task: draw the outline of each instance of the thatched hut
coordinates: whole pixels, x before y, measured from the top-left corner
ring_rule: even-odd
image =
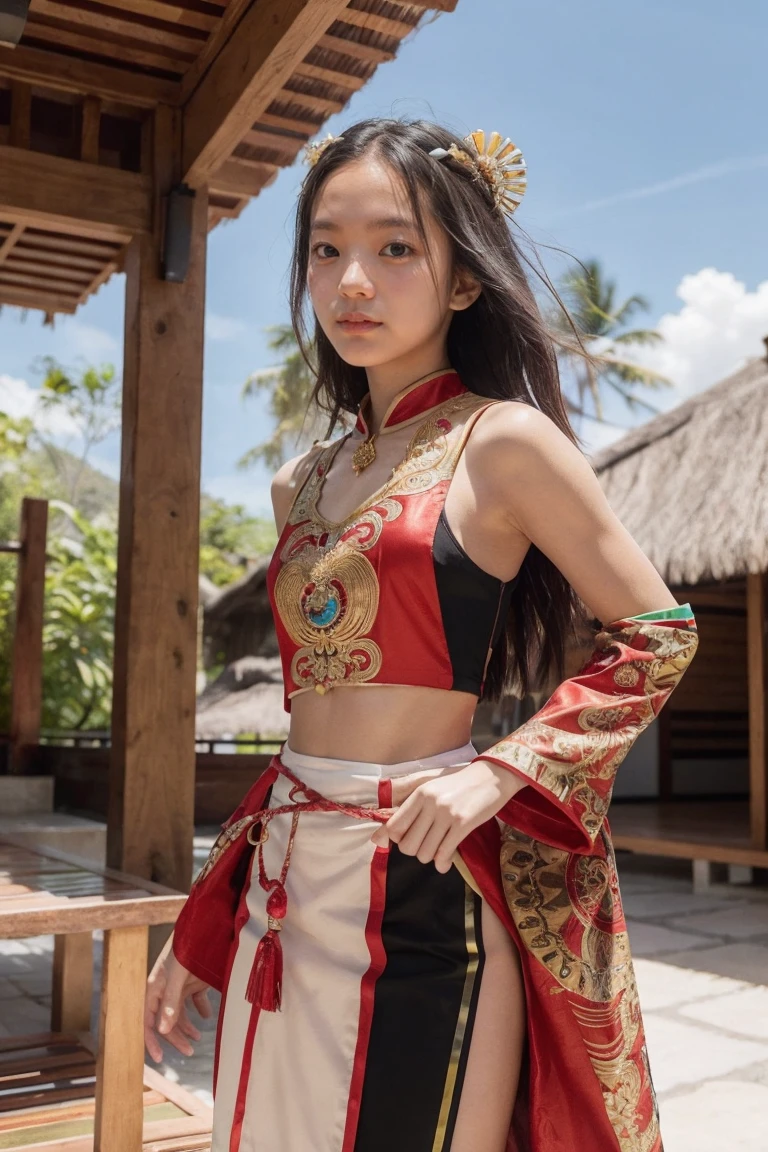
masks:
[[[768,569],[768,361],[757,358],[721,382],[642,426],[594,456],[593,463],[612,507],[680,600],[692,603],[701,636],[699,654],[655,726],[642,738],[622,771],[616,796],[646,797],[644,805],[617,805],[613,825],[625,846],[724,862],[768,866],[768,758],[766,742],[766,573]]]
[[[259,559],[240,579],[222,588],[213,590],[203,603],[202,646],[205,670],[224,666],[217,678],[205,688],[196,701],[196,735],[199,740],[221,740],[255,733],[262,737],[285,738],[288,730],[288,715],[283,708],[283,683],[273,619],[266,588],[266,576],[269,558]]]

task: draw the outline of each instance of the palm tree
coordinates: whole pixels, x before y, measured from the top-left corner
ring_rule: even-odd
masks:
[[[652,346],[664,339],[656,330],[626,327],[635,314],[650,309],[647,299],[635,294],[618,305],[615,282],[606,278],[599,261],[592,260],[565,274],[560,281],[561,293],[583,348],[575,342],[573,329],[564,313],[558,312],[552,319],[565,386],[566,403],[573,414],[585,416],[585,399],[591,399],[596,420],[603,421],[603,391],[606,386],[620,395],[631,411],[641,407],[655,413],[657,409],[637,391],[642,388],[657,389],[672,384],[667,378],[626,358],[623,350],[632,347]]]
[[[261,461],[270,469],[275,469],[283,463],[289,452],[302,452],[325,432],[326,418],[312,398],[315,379],[311,369],[302,356],[292,328],[288,325],[277,325],[266,329],[271,335],[268,344],[270,350],[282,356],[281,362],[274,366],[254,372],[245,382],[240,396],[244,399],[254,396],[260,391],[269,390],[269,411],[276,425],[269,439],[248,450],[237,462],[237,468],[246,469]]]

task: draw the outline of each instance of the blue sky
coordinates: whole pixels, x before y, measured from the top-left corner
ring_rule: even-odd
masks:
[[[423,27],[325,129],[338,134],[352,121],[369,116],[422,116],[439,120],[464,133],[479,127],[509,135],[522,147],[529,165],[529,191],[517,218],[537,242],[564,247],[581,258],[598,258],[625,296],[640,291],[652,303],[647,322],[661,322],[669,344],[652,362],[675,377],[680,389],[662,399],[665,407],[717,378],[746,356],[761,354],[760,336],[768,334],[768,127],[768,72],[765,61],[768,8],[764,0],[647,0],[620,4],[589,0],[460,0],[457,10]],[[241,402],[240,387],[249,373],[270,363],[264,328],[287,320],[287,276],[294,197],[305,168],[298,163],[253,201],[238,221],[219,226],[210,236],[204,421],[203,488],[258,512],[268,509],[268,477],[264,471],[237,472],[235,459],[270,431],[261,401]],[[24,323],[14,308],[0,314],[0,407],[24,408],[38,379],[31,367],[37,355],[50,353],[70,365],[79,358],[120,363],[124,284],[117,276],[74,318],[60,317],[52,332],[31,312]],[[98,447],[92,462],[117,476],[120,446],[116,436]],[[622,423],[632,422],[626,411],[610,408],[609,417]],[[596,445],[608,437],[604,430],[584,429]],[[549,268],[557,274],[563,263],[548,255]]]

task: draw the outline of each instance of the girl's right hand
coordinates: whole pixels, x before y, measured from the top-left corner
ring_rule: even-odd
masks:
[[[190,996],[201,1017],[208,1018],[212,1017],[212,1009],[207,992],[209,986],[189,972],[176,958],[173,952],[171,935],[159,956],[148,978],[146,991],[144,1015],[144,1029],[146,1049],[154,1062],[159,1063],[163,1057],[163,1051],[158,1036],[169,1041],[178,1051],[187,1056],[193,1055],[193,1049],[189,1038],[199,1041],[201,1034],[188,1017],[186,1001]]]

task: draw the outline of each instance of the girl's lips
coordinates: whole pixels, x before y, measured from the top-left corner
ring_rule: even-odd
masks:
[[[372,330],[381,326],[381,322],[377,322],[369,320],[359,321],[342,320],[337,322],[340,327],[345,331],[351,333],[360,333]]]

